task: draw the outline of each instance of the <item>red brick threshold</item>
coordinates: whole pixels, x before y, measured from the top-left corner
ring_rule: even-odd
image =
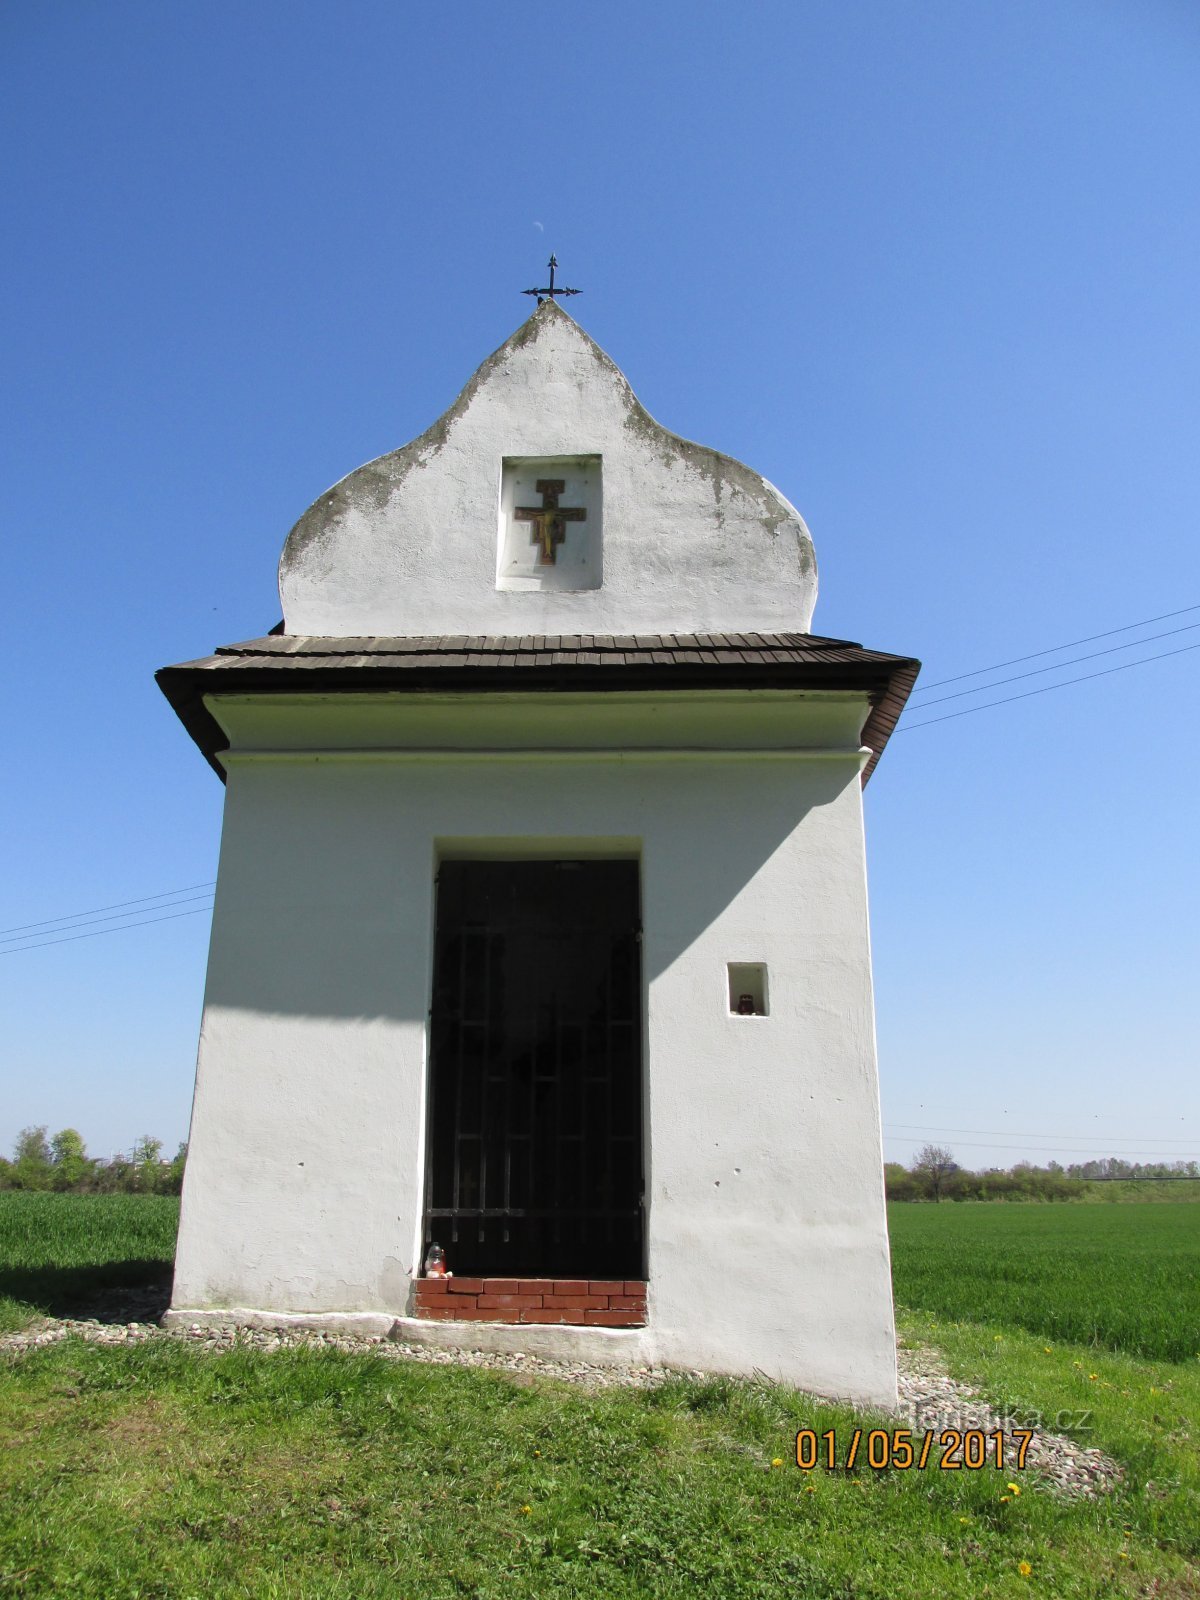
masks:
[[[415,1316],[420,1319],[443,1321],[475,1321],[516,1324],[563,1324],[594,1327],[640,1327],[646,1323],[646,1282],[639,1280],[577,1280],[448,1277],[433,1277],[416,1280]]]

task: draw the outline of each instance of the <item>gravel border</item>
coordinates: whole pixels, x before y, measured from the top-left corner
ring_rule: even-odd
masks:
[[[1124,1476],[1118,1464],[1099,1450],[1086,1448],[1067,1436],[1042,1431],[1031,1414],[1002,1415],[972,1386],[949,1377],[941,1352],[930,1346],[911,1347],[901,1344],[898,1348],[900,1410],[915,1435],[951,1428],[958,1431],[981,1430],[985,1435],[999,1429],[1005,1433],[1005,1457],[1014,1462],[1019,1441],[1013,1437],[1012,1429],[1034,1429],[1024,1459],[1026,1472],[1062,1499],[1095,1498],[1114,1489]]]
[[[151,1321],[104,1322],[94,1319],[42,1318],[21,1331],[0,1336],[0,1353],[13,1358],[74,1336],[99,1345],[135,1345],[162,1339],[182,1339],[214,1352],[244,1346],[267,1351],[299,1347],[330,1349],[440,1366],[455,1365],[505,1372],[526,1383],[540,1377],[575,1383],[593,1390],[631,1386],[645,1388],[672,1378],[702,1381],[718,1375],[695,1370],[643,1365],[623,1367],[550,1359],[527,1352],[504,1353],[410,1344],[398,1339],[304,1330],[191,1325],[164,1328]],[[898,1349],[900,1419],[917,1436],[946,1429],[1004,1431],[1006,1459],[1015,1462],[1017,1443],[1011,1430],[1031,1425],[1033,1418],[1001,1414],[971,1386],[949,1377],[942,1355],[934,1347],[901,1345]],[[1116,1488],[1123,1475],[1117,1463],[1098,1450],[1085,1448],[1067,1436],[1035,1430],[1025,1458],[1026,1481],[1068,1500],[1097,1497]],[[835,1403],[815,1396],[815,1406]],[[941,1457],[936,1439],[932,1459]],[[131,1302],[128,1311],[143,1310]]]

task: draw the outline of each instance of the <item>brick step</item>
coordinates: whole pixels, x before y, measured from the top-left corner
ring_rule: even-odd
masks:
[[[625,1327],[644,1325],[646,1318],[646,1281],[640,1280],[527,1279],[462,1277],[416,1279],[416,1317],[431,1320]]]

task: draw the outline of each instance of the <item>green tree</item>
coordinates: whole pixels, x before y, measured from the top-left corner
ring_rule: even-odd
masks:
[[[51,1158],[53,1167],[52,1186],[59,1191],[80,1186],[91,1173],[92,1164],[87,1155],[84,1140],[78,1131],[72,1128],[66,1128],[55,1134],[50,1142]]]
[[[136,1188],[142,1192],[154,1192],[159,1186],[160,1175],[159,1160],[163,1142],[146,1133],[135,1141],[131,1154],[131,1162],[136,1174]]]
[[[912,1169],[913,1173],[924,1180],[934,1201],[940,1201],[947,1180],[958,1168],[951,1151],[928,1143],[915,1156]]]
[[[186,1141],[180,1143],[177,1151],[160,1183],[161,1192],[177,1195],[181,1193],[188,1148]]]
[[[14,1186],[23,1189],[45,1189],[50,1186],[51,1172],[51,1154],[45,1125],[27,1127],[19,1133],[14,1148],[12,1175]]]
[[[920,1197],[920,1187],[911,1173],[901,1163],[885,1163],[884,1174],[886,1198],[890,1201],[912,1201]]]

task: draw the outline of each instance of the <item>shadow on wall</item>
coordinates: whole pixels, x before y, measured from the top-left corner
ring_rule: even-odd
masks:
[[[508,801],[481,810],[480,801],[430,809],[428,822],[415,828],[379,799],[380,766],[350,791],[332,767],[282,767],[256,775],[255,805],[239,809],[223,840],[206,997],[209,1006],[284,1017],[425,1023],[430,1001],[430,942],[434,920],[433,839],[455,839],[455,855],[470,854],[457,841],[477,839],[481,814],[517,819],[544,814],[561,836],[561,859],[605,853],[602,841],[635,841],[612,855],[635,854],[641,842],[645,983],[667,970],[718,919],[809,814],[835,803],[859,777],[856,763],[776,762],[649,767],[640,774],[595,770],[597,790],[584,804],[557,805],[554,793],[538,794],[535,768],[522,771],[535,796],[521,807]],[[547,860],[547,840],[529,830],[529,854]],[[516,839],[480,852],[522,858]],[[239,773],[233,774],[228,804],[238,804]],[[578,825],[603,818],[603,832]]]

